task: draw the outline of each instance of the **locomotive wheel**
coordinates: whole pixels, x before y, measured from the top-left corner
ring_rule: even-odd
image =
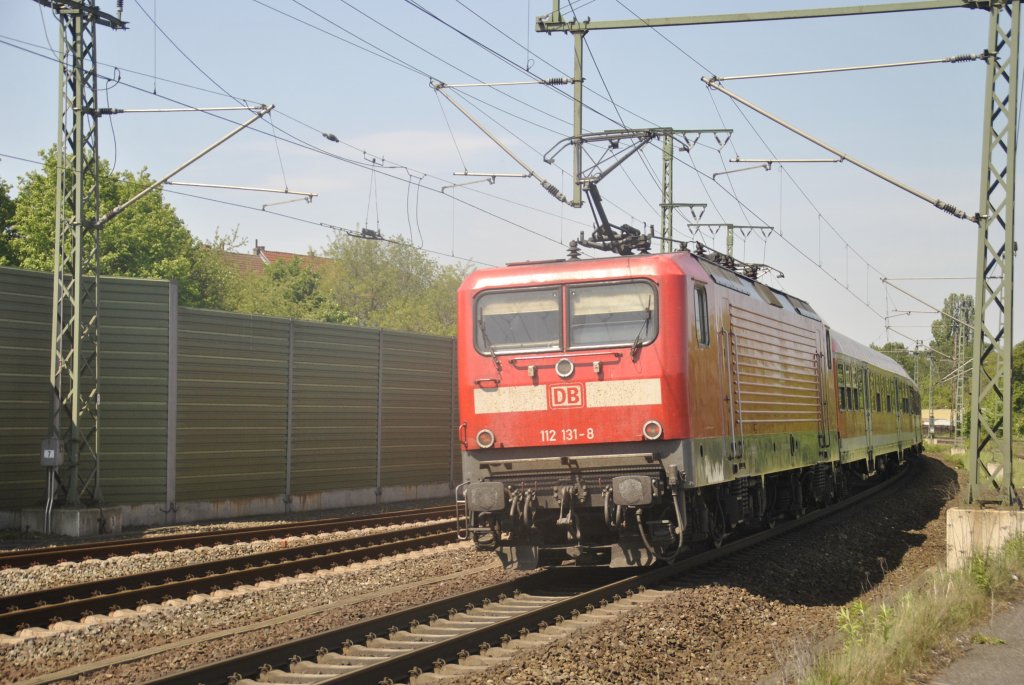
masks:
[[[709,539],[712,546],[716,549],[720,548],[723,544],[727,536],[727,528],[724,515],[719,506],[719,513],[712,512],[710,522]]]

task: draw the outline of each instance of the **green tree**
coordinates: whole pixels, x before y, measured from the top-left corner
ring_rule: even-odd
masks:
[[[413,245],[403,240],[378,241],[339,236],[324,250],[324,256],[333,261],[322,268],[324,285],[342,310],[348,312],[359,325],[439,335],[454,336],[456,324],[456,290],[468,271],[464,268],[440,265]]]
[[[11,186],[5,181],[0,178],[0,265],[15,265],[15,260],[12,243],[14,235],[13,222],[15,207],[14,201],[11,197]]]
[[[210,270],[220,268],[216,261],[201,254],[205,248],[188,230],[170,205],[163,201],[161,190],[156,189],[130,206],[101,230],[100,274],[178,280],[181,303],[193,306],[218,306],[223,297],[218,277]],[[28,269],[51,270],[53,262],[57,162],[56,147],[42,153],[43,168],[20,177],[9,244],[13,264]],[[153,182],[145,168],[137,174],[128,171],[113,171],[107,161],[100,160],[100,214],[119,205]]]
[[[1024,435],[1024,340],[1014,346],[1012,352],[1012,382],[1013,386],[1012,405],[1014,432],[1018,435]]]
[[[940,317],[932,323],[931,328],[934,348],[947,355],[952,357],[958,336],[963,331],[967,349],[970,349],[973,339],[971,328],[973,324],[974,308],[974,300],[972,295],[952,293],[945,298]]]
[[[299,257],[270,263],[260,273],[240,274],[233,280],[227,304],[231,310],[260,315],[350,324],[356,323],[355,319],[345,313],[339,305],[321,286],[321,274],[311,264],[304,264]]]

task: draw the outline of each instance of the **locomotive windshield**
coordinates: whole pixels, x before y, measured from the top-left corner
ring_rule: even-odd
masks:
[[[658,332],[657,301],[654,285],[645,281],[585,284],[561,287],[494,291],[485,292],[478,296],[475,307],[475,341],[477,350],[484,354],[500,354],[521,351],[546,351],[631,345],[635,348],[654,340]],[[563,345],[563,322],[567,336],[567,345]]]
[[[560,349],[562,337],[561,288],[548,288],[544,289],[487,292],[478,298],[476,305],[476,346],[479,351],[490,354],[526,350],[544,351]]]
[[[648,282],[628,282],[621,283],[575,286],[568,288],[569,315],[569,348],[612,346],[632,344],[638,347],[653,340],[657,333],[657,323],[654,287]]]

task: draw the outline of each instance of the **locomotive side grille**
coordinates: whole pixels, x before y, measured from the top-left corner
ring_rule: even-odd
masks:
[[[778,432],[784,430],[787,424],[805,424],[809,430],[820,426],[823,418],[821,401],[822,395],[820,380],[818,340],[814,330],[790,323],[785,323],[759,313],[734,305],[729,306],[732,325],[731,357],[733,394],[735,399],[737,430],[738,434]]]

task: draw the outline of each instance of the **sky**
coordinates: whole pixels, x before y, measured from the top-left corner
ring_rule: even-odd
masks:
[[[591,209],[562,205],[531,178],[461,176],[456,173],[517,174],[524,170],[430,84],[494,83],[563,77],[572,72],[572,36],[535,32],[535,18],[552,10],[551,1],[397,0],[125,0],[125,31],[98,30],[101,105],[125,109],[274,105],[273,112],[173,178],[177,181],[268,188],[315,194],[309,203],[300,195],[168,185],[163,195],[194,234],[206,242],[237,231],[250,251],[256,242],[269,249],[300,253],[323,250],[341,230],[371,229],[410,241],[441,262],[481,267],[566,256],[568,241],[592,230]],[[735,255],[743,261],[770,264],[785,276],[766,276],[767,283],[808,300],[831,326],[864,343],[928,341],[935,307],[951,292],[974,293],[977,228],[847,163],[776,163],[768,170],[731,159],[835,159],[832,155],[704,85],[701,78],[937,59],[983,52],[987,43],[988,13],[957,9],[834,19],[590,32],[585,40],[585,131],[657,126],[679,129],[731,129],[729,137],[704,134],[690,151],[676,149],[674,202],[707,204],[700,222],[772,227],[736,236]],[[845,153],[920,191],[973,213],[978,212],[985,69],[980,61],[731,81],[724,86]],[[17,188],[18,178],[38,168],[38,153],[54,144],[57,126],[57,19],[32,0],[0,0],[0,59],[8,93],[0,113],[0,177]],[[571,86],[519,85],[445,90],[535,172],[568,194],[573,180],[568,148],[547,164],[544,155],[573,133]],[[162,176],[252,116],[245,111],[116,114],[101,120],[100,151],[117,169]],[[661,146],[657,142],[633,156],[599,183],[611,223],[660,226]],[[582,0],[561,6],[565,15],[598,20],[707,14],[709,2]],[[839,5],[834,2],[722,0],[713,4],[716,13]],[[683,207],[675,215],[675,238],[698,240],[725,251],[725,231],[687,228],[696,219]],[[598,159],[607,149],[594,144],[586,153]],[[114,0],[99,0],[100,9],[115,12]]]

